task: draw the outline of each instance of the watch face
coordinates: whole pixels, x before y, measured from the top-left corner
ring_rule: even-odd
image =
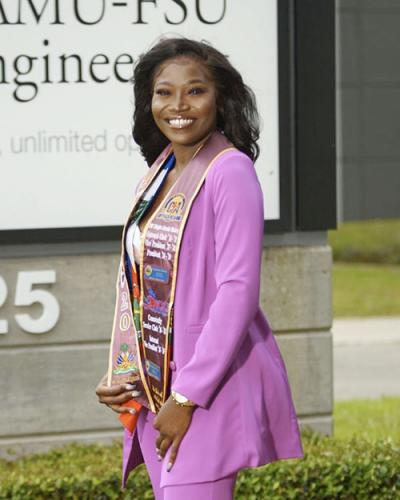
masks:
[[[188,399],[182,395],[176,392],[174,392],[174,396],[176,400],[180,403],[184,403],[188,401]]]

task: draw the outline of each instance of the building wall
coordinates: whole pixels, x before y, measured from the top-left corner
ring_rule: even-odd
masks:
[[[44,449],[70,441],[105,441],[121,436],[121,427],[115,414],[97,402],[95,387],[107,368],[109,340],[113,317],[115,282],[118,263],[118,244],[91,243],[14,246],[0,247],[0,273],[7,288],[6,299],[1,309],[1,318],[8,320],[8,332],[0,334],[0,392],[1,396],[0,429],[0,455],[8,457]],[[324,232],[267,236],[263,258],[261,304],[271,323],[286,362],[296,407],[301,425],[308,425],[324,433],[332,434],[333,384],[332,380],[331,295],[331,251]],[[55,327],[47,333],[36,334],[23,331],[15,320],[15,314],[26,313],[35,318],[43,313],[38,303],[28,307],[14,306],[18,272],[35,270],[56,270],[56,283],[37,286],[52,293],[58,300],[60,307],[60,317]]]
[[[399,62],[400,40],[400,2],[396,0],[336,0],[337,17],[337,89],[339,196],[340,213],[343,220],[358,220],[374,218],[400,217],[400,66]]]

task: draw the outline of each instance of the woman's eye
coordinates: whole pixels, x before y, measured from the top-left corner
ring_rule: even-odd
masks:
[[[155,92],[156,94],[161,96],[165,96],[169,95],[169,91],[166,89],[157,89]]]
[[[201,94],[204,93],[204,89],[199,87],[195,87],[197,88],[192,88],[189,92],[190,94],[195,95]]]

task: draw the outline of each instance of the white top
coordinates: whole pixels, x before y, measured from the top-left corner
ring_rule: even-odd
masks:
[[[126,234],[126,250],[128,254],[129,258],[132,263],[134,262],[139,263],[140,259],[141,232],[139,227],[136,223],[132,223],[129,227]]]

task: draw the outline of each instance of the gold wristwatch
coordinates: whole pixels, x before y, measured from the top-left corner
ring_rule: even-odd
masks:
[[[195,406],[195,403],[191,401],[187,398],[181,394],[175,391],[171,391],[171,396],[175,403],[179,406],[184,407]]]

